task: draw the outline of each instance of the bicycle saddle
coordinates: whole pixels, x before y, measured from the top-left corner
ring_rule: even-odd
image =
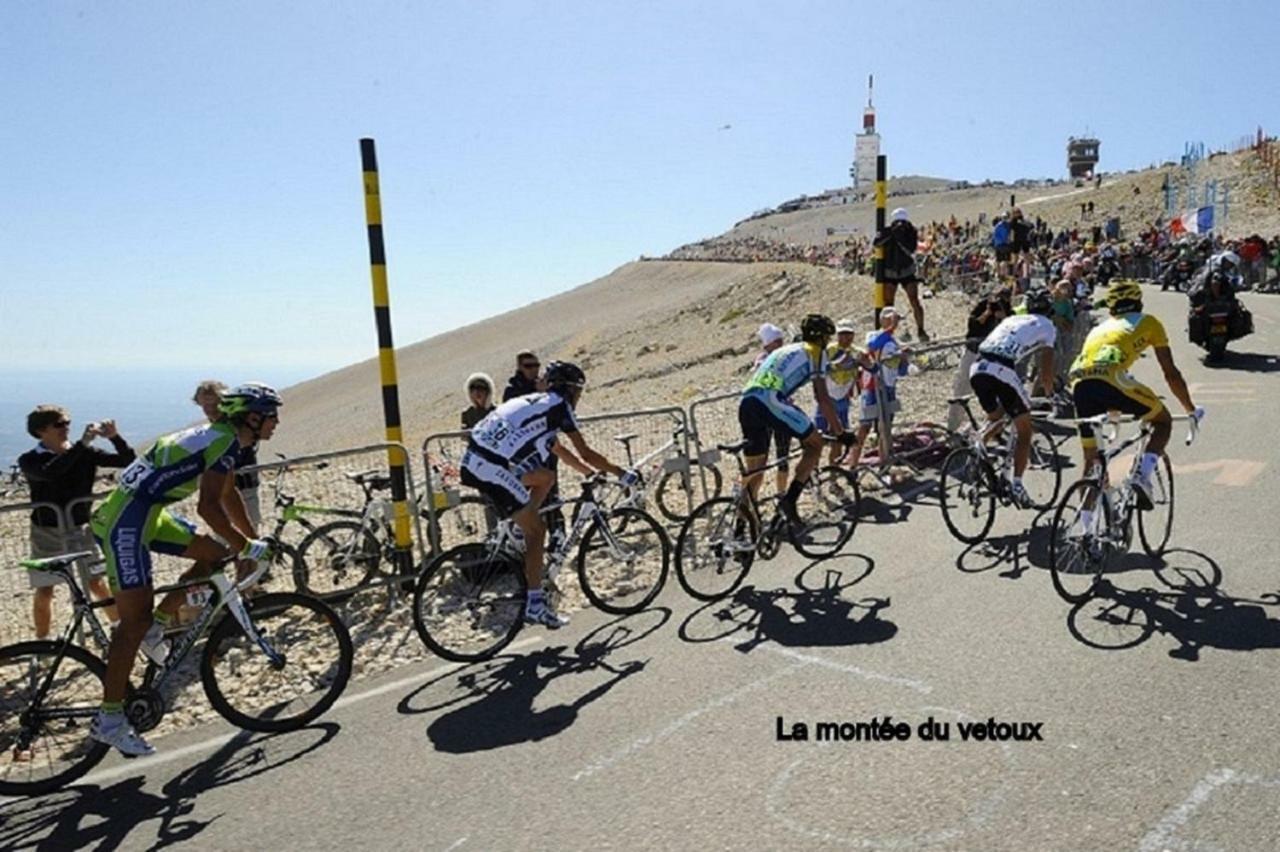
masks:
[[[731,443],[723,443],[717,444],[717,448],[724,452],[735,454],[742,452],[747,446],[749,442],[745,439]]]
[[[368,487],[373,490],[381,490],[390,489],[391,481],[390,475],[376,470],[370,470],[361,472],[351,473],[349,472],[345,474],[347,478],[360,485]]]

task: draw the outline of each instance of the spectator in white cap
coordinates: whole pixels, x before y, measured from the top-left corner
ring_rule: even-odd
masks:
[[[846,318],[837,321],[835,341],[827,347],[827,357],[831,366],[826,378],[829,393],[841,423],[842,430],[849,430],[849,409],[862,356],[853,344],[856,330],[853,320]],[[834,430],[827,422],[819,407],[814,416],[815,427],[822,433],[833,434]],[[831,448],[830,464],[836,464],[845,450],[837,443],[832,443]]]
[[[918,247],[918,235],[914,225],[910,222],[905,208],[897,208],[892,212],[890,224],[876,236],[875,245],[883,247],[884,299],[886,306],[894,306],[898,286],[902,285],[906,291],[916,323],[917,335],[921,341],[929,341],[924,325],[924,312],[918,291],[918,279],[916,274],[915,253]]]
[[[789,470],[788,458],[792,439],[791,433],[784,429],[779,429],[774,432],[775,458],[782,460],[782,464],[776,468],[776,483],[779,494],[785,494],[788,486]],[[753,371],[774,351],[783,345],[786,337],[785,332],[777,325],[766,322],[761,325],[757,332],[763,348],[755,357],[752,367]]]

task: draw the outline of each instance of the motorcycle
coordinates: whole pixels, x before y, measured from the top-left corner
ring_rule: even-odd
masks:
[[[1185,260],[1179,260],[1163,272],[1160,279],[1162,292],[1172,288],[1176,291],[1186,291],[1195,272],[1191,263]]]
[[[1250,312],[1233,299],[1218,299],[1191,306],[1188,318],[1189,340],[1206,351],[1206,363],[1224,360],[1228,343],[1246,336],[1254,331]]]

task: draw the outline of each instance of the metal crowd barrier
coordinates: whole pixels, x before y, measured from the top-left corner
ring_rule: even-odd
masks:
[[[32,594],[26,570],[19,567],[19,561],[31,557],[30,537],[31,513],[39,508],[53,511],[57,522],[55,529],[59,535],[65,537],[65,521],[60,508],[55,504],[40,502],[25,502],[0,506],[0,583],[0,645],[33,638]],[[69,594],[55,594],[52,623],[56,631],[61,620],[70,617]]]
[[[674,406],[585,415],[578,418],[582,434],[591,447],[619,466],[626,467],[632,464],[642,469],[654,489],[658,483],[648,472],[686,469],[691,453],[692,431],[684,409]],[[466,430],[430,434],[422,444],[422,466],[429,474],[421,484],[427,521],[426,541],[432,545],[431,552],[441,552],[459,544],[474,540],[495,522],[492,512],[474,490],[461,486],[458,466],[470,435]],[[700,502],[707,485],[687,476],[681,480],[689,508]],[[576,492],[581,476],[566,465],[559,464],[558,477],[570,497]],[[625,446],[615,438],[620,435],[630,435],[631,459],[627,458]],[[651,504],[648,509],[660,523],[666,520]],[[651,489],[649,500],[656,500],[656,491]],[[646,464],[641,461],[656,453]]]

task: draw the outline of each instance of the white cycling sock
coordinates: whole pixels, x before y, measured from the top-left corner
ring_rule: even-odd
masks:
[[[1144,480],[1149,480],[1159,461],[1160,455],[1148,452],[1143,454],[1139,466],[1139,476]]]

